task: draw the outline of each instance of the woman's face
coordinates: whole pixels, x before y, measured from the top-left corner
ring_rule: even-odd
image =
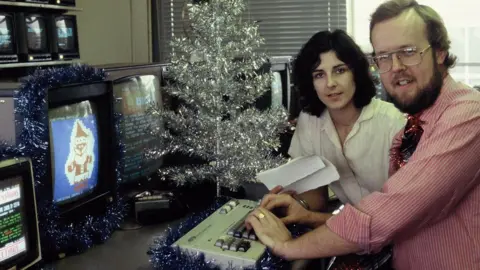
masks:
[[[334,51],[331,51],[320,54],[320,65],[314,70],[312,74],[314,87],[320,100],[322,101],[329,110],[337,110],[342,109],[353,103],[353,96],[355,92],[355,86],[353,73],[345,63],[338,59]]]

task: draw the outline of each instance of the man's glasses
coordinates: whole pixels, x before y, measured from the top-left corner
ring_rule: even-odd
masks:
[[[418,52],[416,47],[409,47],[382,54],[373,57],[373,60],[377,68],[379,73],[384,73],[388,72],[392,69],[393,63],[393,55],[395,55],[402,64],[406,66],[412,66],[420,64],[422,60],[425,53],[431,46],[430,45],[422,50],[423,51]]]

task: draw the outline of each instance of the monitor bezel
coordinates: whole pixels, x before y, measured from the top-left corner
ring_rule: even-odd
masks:
[[[22,176],[22,195],[24,199],[25,216],[28,218],[30,217],[34,217],[34,222],[28,222],[26,223],[28,233],[27,242],[27,252],[23,255],[19,256],[14,259],[8,260],[2,263],[6,270],[15,267],[18,269],[23,269],[36,263],[41,260],[40,238],[39,234],[37,210],[35,192],[35,186],[33,176],[33,169],[30,160],[26,159],[17,159],[11,163],[13,164],[2,167],[0,165],[0,170],[2,177],[2,181],[13,177]]]
[[[55,53],[62,54],[70,54],[72,53],[79,54],[79,49],[78,30],[77,17],[74,15],[53,15],[52,20],[52,26],[54,30],[52,30],[54,38],[52,44],[54,44],[55,48]],[[71,20],[73,23],[73,35],[75,36],[74,49],[70,50],[62,50],[58,44],[59,37],[58,39],[58,31],[56,25],[57,18],[58,19],[62,19],[60,18],[65,18]]]
[[[17,25],[16,15],[14,12],[10,12],[0,11],[0,15],[11,16],[12,22],[12,38],[11,36],[12,42],[12,51],[14,52],[5,53],[0,51],[0,55],[17,55],[18,51],[17,42],[17,28],[16,23]]]
[[[99,155],[98,182],[96,187],[90,192],[84,196],[80,195],[77,200],[70,200],[64,203],[60,202],[53,204],[57,205],[62,215],[83,217],[85,213],[89,213],[106,205],[115,198],[116,180],[115,172],[116,168],[116,149],[115,130],[113,106],[113,91],[111,82],[102,82],[71,84],[56,88],[49,89],[47,94],[48,106],[47,110],[77,103],[88,100],[96,104],[97,110],[97,123],[99,139]],[[54,192],[53,172],[52,163],[51,147],[49,144],[48,155],[48,159],[50,163],[48,167],[48,175],[51,185],[46,191],[51,193],[52,203]],[[50,122],[48,127],[50,135]]]

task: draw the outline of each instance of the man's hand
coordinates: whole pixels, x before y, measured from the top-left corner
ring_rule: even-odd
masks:
[[[285,216],[280,219],[284,224],[299,223],[304,223],[311,212],[306,209],[295,199],[291,195],[286,193],[281,194],[269,194],[265,195],[261,202],[260,206],[270,211],[281,208],[285,209],[284,214]]]
[[[266,209],[260,207],[250,213],[246,220],[245,219],[246,224],[254,230],[256,235],[261,242],[268,247],[269,247],[274,254],[280,256],[284,253],[285,245],[286,242],[292,239],[291,233],[285,226],[282,221],[269,211]]]

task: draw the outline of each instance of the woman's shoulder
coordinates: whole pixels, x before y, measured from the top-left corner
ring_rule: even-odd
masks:
[[[321,130],[324,126],[326,117],[325,112],[322,113],[320,117],[311,114],[307,112],[302,111],[296,119],[295,123],[296,127],[296,129],[309,130]]]

